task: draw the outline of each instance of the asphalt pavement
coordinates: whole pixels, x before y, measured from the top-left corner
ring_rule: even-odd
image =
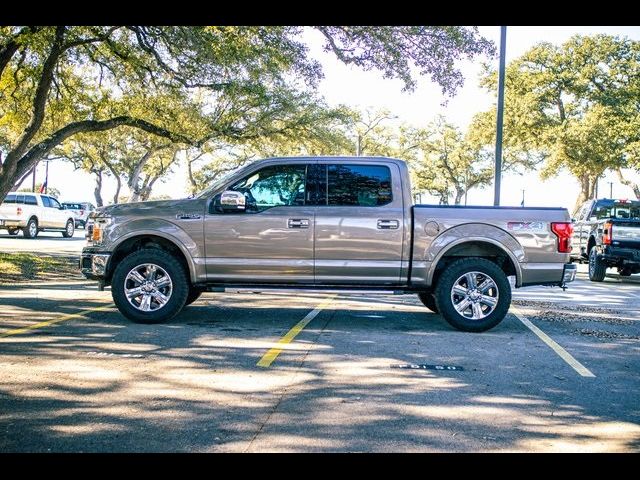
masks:
[[[415,296],[336,295],[302,292],[284,294],[243,292],[208,293],[170,322],[158,326],[129,323],[113,306],[109,291],[99,292],[91,282],[72,282],[10,286],[0,289],[0,451],[5,452],[273,452],[428,452],[463,451],[640,452],[640,299],[637,276],[625,280],[612,274],[601,285],[587,281],[582,264],[578,278],[565,293],[559,288],[534,287],[515,291],[513,310],[498,327],[479,335],[453,330],[440,316],[427,311]]]

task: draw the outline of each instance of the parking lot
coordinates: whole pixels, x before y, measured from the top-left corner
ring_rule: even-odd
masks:
[[[584,264],[569,291],[540,287],[517,290],[512,311],[496,329],[478,335],[453,330],[441,317],[426,310],[414,295],[382,296],[295,292],[270,294],[249,292],[208,293],[166,325],[139,325],[128,322],[114,308],[109,291],[99,292],[92,283],[77,280],[0,286],[0,451],[81,451],[85,452],[136,451],[250,452],[269,451],[640,451],[640,300],[638,275],[623,279],[611,274],[602,285],[587,281]]]

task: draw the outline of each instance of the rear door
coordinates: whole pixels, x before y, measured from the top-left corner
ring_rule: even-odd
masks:
[[[392,163],[376,163],[354,160],[347,163],[333,163],[329,160],[319,162],[317,175],[319,184],[316,212],[315,241],[315,284],[337,285],[342,284],[396,284],[400,282],[404,227],[403,217],[404,209],[399,167]]]

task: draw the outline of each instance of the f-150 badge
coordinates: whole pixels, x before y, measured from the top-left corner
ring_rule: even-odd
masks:
[[[532,221],[530,222],[508,222],[507,229],[515,232],[522,231],[520,232],[537,233],[545,233],[548,231],[544,222],[536,221]]]

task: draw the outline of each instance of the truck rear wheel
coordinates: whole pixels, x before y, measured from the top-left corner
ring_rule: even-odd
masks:
[[[444,271],[439,278],[435,292],[435,300],[440,313],[450,325],[459,330],[470,332],[480,332],[488,330],[499,324],[507,314],[511,301],[511,288],[505,272],[493,262],[482,258],[462,258],[451,263]]]
[[[597,250],[594,246],[589,253],[589,267],[588,272],[590,280],[596,282],[602,282],[606,275],[606,265],[598,256]]]
[[[439,313],[434,296],[432,293],[424,292],[420,292],[419,294],[418,292],[418,297],[423,304],[430,310],[435,313]]]
[[[112,293],[113,299],[120,312],[133,322],[150,324],[163,322],[172,318],[180,312],[184,306],[189,292],[189,283],[184,268],[176,258],[168,252],[157,249],[143,249],[130,254],[121,261],[115,269],[112,281]]]
[[[38,223],[36,219],[35,218],[31,218],[23,229],[23,234],[25,238],[33,239],[33,238],[37,237],[38,233]]]
[[[192,287],[189,290],[186,301],[185,306],[189,305],[193,303],[202,295],[203,291]]]

